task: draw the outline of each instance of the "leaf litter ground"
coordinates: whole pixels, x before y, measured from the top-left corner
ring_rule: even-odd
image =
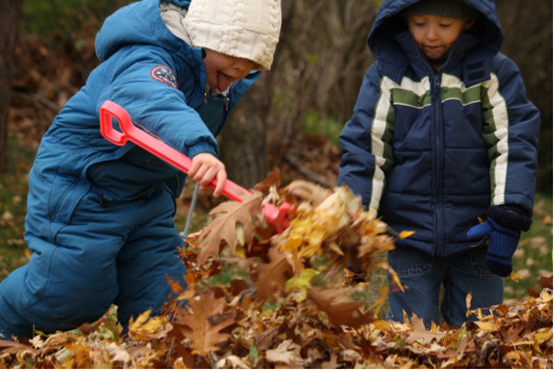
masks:
[[[469,321],[460,328],[435,325],[426,330],[421,319],[413,317],[404,324],[380,319],[378,314],[386,298],[386,292],[372,303],[360,300],[374,269],[386,269],[398,289],[404,289],[395,274],[378,256],[394,247],[394,239],[373,212],[364,210],[359,201],[345,187],[330,191],[307,181],[297,180],[282,189],[278,188],[280,177],[274,174],[255,187],[253,195],[241,203],[224,202],[212,210],[210,223],[203,229],[189,236],[180,257],[188,269],[186,290],[176,281],[168,281],[175,294],[158,317],[148,311],[131,320],[128,332],[124,333],[116,320],[116,306],[98,321],[70,332],[60,332],[47,336],[38,334],[30,340],[16,341],[0,340],[0,367],[8,368],[370,368],[552,368],[552,276],[541,277],[541,292],[529,291],[529,298],[511,306],[500,305],[490,308],[494,314],[484,314],[482,310],[467,311],[478,319]],[[264,220],[261,210],[264,202],[293,204],[295,210],[289,217],[290,225],[280,234]],[[239,274],[226,284],[212,282],[230,265],[248,274]],[[368,272],[364,277],[351,273],[347,267]],[[410,237],[408,232],[399,237]]]

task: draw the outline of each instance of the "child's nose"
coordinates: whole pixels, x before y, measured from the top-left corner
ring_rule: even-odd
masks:
[[[427,38],[431,40],[437,39],[438,35],[437,28],[433,26],[430,26],[427,31]]]

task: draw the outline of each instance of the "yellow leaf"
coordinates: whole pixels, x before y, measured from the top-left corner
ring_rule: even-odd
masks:
[[[516,346],[529,345],[533,345],[534,343],[534,341],[521,341],[517,342],[512,342],[511,345]]]
[[[152,311],[152,309],[149,309],[138,316],[136,320],[131,319],[129,325],[129,329],[139,329],[149,318]]]
[[[399,233],[399,238],[401,239],[403,239],[407,238],[415,233],[415,231],[408,231],[404,230]]]
[[[513,272],[508,276],[508,280],[509,279],[517,283],[518,281],[519,283],[519,279],[521,279],[524,277],[520,274],[515,272]]]
[[[500,326],[497,322],[493,321],[477,321],[476,323],[480,329],[486,331],[490,332],[494,332],[500,330]]]
[[[146,341],[155,338],[161,338],[166,335],[170,328],[167,317],[159,316],[150,317],[152,310],[151,308],[138,316],[136,320],[131,319],[129,325],[129,335],[137,340]]]
[[[295,276],[287,281],[285,291],[289,292],[296,289],[299,293],[296,299],[297,302],[301,302],[305,300],[307,296],[307,289],[311,287],[311,281],[314,276],[318,275],[318,272],[312,269],[302,269],[302,270],[299,276]]]
[[[552,340],[553,336],[552,331],[548,332],[539,332],[535,333],[535,340],[541,344],[549,340]]]
[[[466,297],[466,309],[469,311],[471,307],[472,295],[472,294],[473,293],[469,292]],[[471,315],[468,312],[467,316]]]

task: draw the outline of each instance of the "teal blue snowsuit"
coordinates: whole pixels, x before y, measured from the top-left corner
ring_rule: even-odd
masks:
[[[106,20],[96,39],[96,50],[101,63],[90,75],[84,87],[69,100],[43,138],[30,174],[25,240],[33,254],[29,263],[10,274],[0,285],[0,334],[31,337],[34,328],[47,332],[71,329],[100,318],[113,303],[117,304],[119,320],[125,325],[131,317],[153,307],[157,313],[170,293],[165,274],[182,282],[187,269],[179,262],[177,249],[184,244],[174,225],[175,199],[182,190],[186,175],[131,143],[119,148],[102,137],[99,128],[99,108],[108,99],[126,108],[135,123],[191,158],[200,152],[219,153],[215,137],[223,127],[229,112],[251,84],[259,77],[257,71],[233,84],[227,97],[205,95],[206,73],[203,62],[204,50],[192,47],[169,31],[160,16],[158,0],[143,0],[120,9]],[[172,0],[174,4],[187,9],[190,1]]]

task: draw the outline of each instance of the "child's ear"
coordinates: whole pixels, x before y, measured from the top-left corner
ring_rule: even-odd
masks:
[[[472,28],[476,21],[477,20],[468,20],[470,21],[466,21],[466,23],[464,27],[465,32],[466,31]]]

